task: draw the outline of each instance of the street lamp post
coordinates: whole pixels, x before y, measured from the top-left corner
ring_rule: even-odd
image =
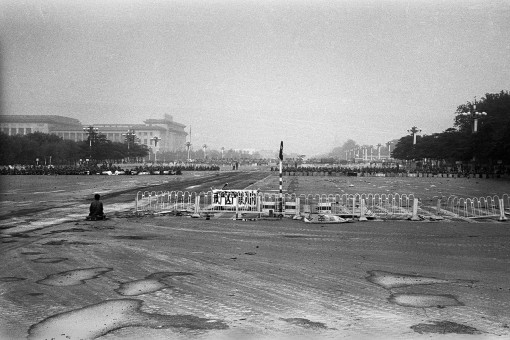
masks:
[[[130,151],[130,144],[135,142],[135,138],[136,134],[134,130],[129,130],[129,128],[127,132],[122,134],[122,136],[125,136],[125,139],[127,143],[128,155],[128,163],[130,154],[129,149]]]
[[[88,127],[82,129],[88,134],[89,144],[89,157],[91,160],[92,156],[92,139],[95,139],[96,134],[99,129],[92,126],[88,126]]]
[[[386,145],[388,149],[388,159],[391,159],[391,142],[387,142]]]
[[[190,158],[190,148],[192,144],[189,141],[185,143],[185,145],[187,148],[187,159],[189,162]]]
[[[476,101],[476,96],[474,101],[473,108],[466,112],[461,113],[461,115],[465,116],[469,116],[473,121],[472,130],[473,133],[477,133],[478,131],[478,119],[482,116],[484,116],[488,114],[485,112],[480,112],[476,111],[476,106],[477,102]]]
[[[477,102],[475,97],[474,103],[472,109],[468,110],[470,111],[461,113],[461,115],[470,117],[473,122],[472,127],[472,133],[475,134],[478,132],[478,119],[483,116],[487,115],[487,113],[485,112],[480,112],[476,111],[476,106]],[[473,167],[475,166],[474,163],[476,161],[475,156],[474,154],[472,159],[473,163]]]
[[[206,153],[207,145],[205,144],[203,144],[202,148],[203,146],[204,157],[204,161],[206,158]]]
[[[416,138],[417,134],[421,132],[421,130],[414,126],[409,130],[408,129],[408,133],[410,133],[413,137],[413,145],[417,144],[416,143]]]
[[[155,154],[154,161],[155,165],[157,162],[157,143],[162,139],[156,136],[154,136],[154,137],[150,139],[154,141],[155,148],[154,149],[154,156]]]
[[[413,137],[413,150],[416,143],[416,138],[417,134],[421,132],[421,130],[414,126],[407,132],[410,133]],[[406,163],[407,165],[407,161],[406,159]],[[413,161],[415,160],[414,158]]]
[[[378,160],[382,159],[381,158],[381,156],[380,152],[382,144],[378,143],[377,145],[378,155]]]

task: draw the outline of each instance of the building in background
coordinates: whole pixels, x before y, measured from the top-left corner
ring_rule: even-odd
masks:
[[[107,139],[113,142],[125,142],[125,135],[128,131],[132,131],[137,138],[137,143],[147,145],[154,152],[171,152],[184,150],[186,139],[185,125],[173,121],[173,117],[166,113],[162,119],[151,119],[145,120],[143,124],[92,124],[93,128],[98,128],[98,133],[106,136]],[[84,125],[77,119],[54,115],[4,115],[0,117],[0,131],[8,135],[24,135],[35,132],[40,132],[48,134],[54,134],[66,140],[72,140],[77,142],[87,140],[89,134],[83,129],[89,126]],[[155,136],[159,141],[155,147]]]

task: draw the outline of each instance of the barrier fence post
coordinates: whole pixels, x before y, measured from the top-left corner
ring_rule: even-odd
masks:
[[[367,221],[367,219],[365,215],[365,200],[366,199],[362,198],[360,200],[360,214],[359,221]]]
[[[296,204],[296,211],[295,215],[298,216],[300,216],[300,198],[298,197],[297,196],[295,200]]]
[[[235,219],[238,219],[239,217],[239,207],[237,198],[235,198]]]
[[[195,198],[195,209],[194,213],[197,214],[199,214],[200,198],[198,195]]]
[[[438,198],[437,203],[437,215],[439,215],[441,210],[441,198]]]
[[[416,198],[414,198],[413,203],[413,213],[411,219],[412,221],[416,221],[420,220],[417,213],[418,209],[418,199]]]
[[[504,201],[503,199],[499,199],[499,203],[500,213],[499,221],[506,221],[507,219],[505,215],[504,206]]]
[[[259,195],[257,195],[256,206],[257,211],[259,214],[258,216],[260,219],[262,211],[261,208],[261,196]]]

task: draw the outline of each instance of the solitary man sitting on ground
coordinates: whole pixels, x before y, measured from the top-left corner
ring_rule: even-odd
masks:
[[[95,194],[94,196],[94,200],[90,205],[89,211],[89,215],[87,219],[92,220],[101,220],[106,218],[106,217],[103,211],[103,204],[100,200],[100,196],[99,194]]]

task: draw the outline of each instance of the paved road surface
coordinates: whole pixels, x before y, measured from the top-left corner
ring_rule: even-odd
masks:
[[[507,223],[417,222],[373,222],[332,225],[308,224],[290,220],[237,221],[216,219],[208,220],[168,216],[135,218],[118,215],[107,221],[90,222],[79,220],[50,225],[23,233],[11,232],[16,227],[2,230],[0,277],[0,338],[13,339],[28,338],[183,339],[378,338],[399,339],[441,337],[455,339],[461,338],[510,338],[510,229]]]

